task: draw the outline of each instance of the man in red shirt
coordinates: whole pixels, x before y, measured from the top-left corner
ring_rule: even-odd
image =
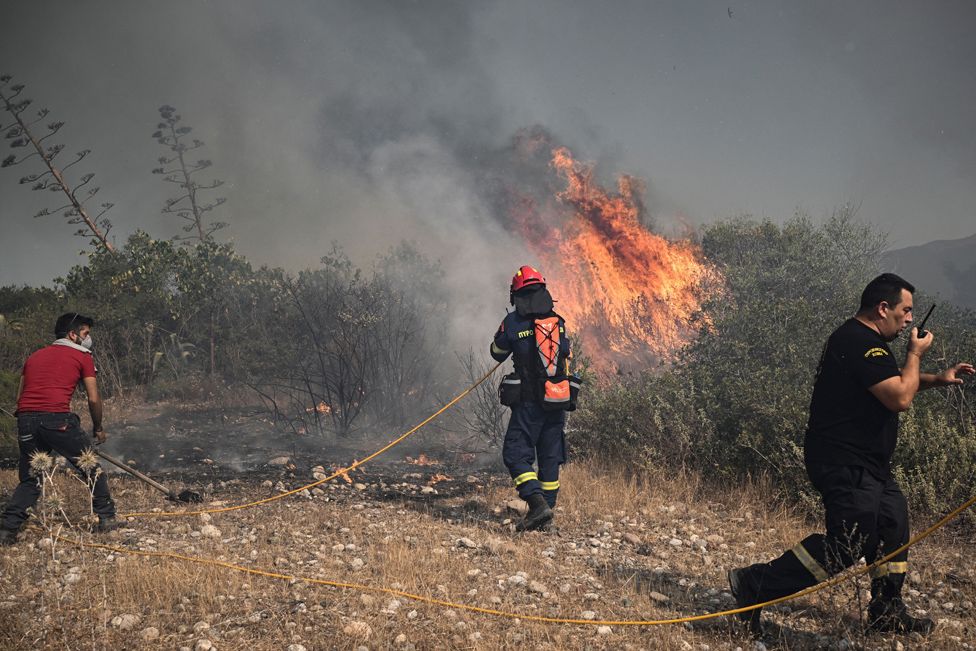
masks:
[[[99,518],[98,531],[108,531],[117,527],[115,505],[110,495],[106,478],[97,465],[83,472],[75,463],[92,442],[80,426],[80,417],[70,412],[70,399],[79,382],[84,384],[95,437],[102,443],[108,438],[102,427],[102,405],[96,383],[96,372],[91,353],[93,320],[74,312],[60,316],[55,325],[56,342],[32,354],[24,364],[17,401],[20,482],[3,512],[0,528],[0,545],[14,544],[19,530],[28,516],[27,510],[37,502],[41,492],[40,479],[31,473],[31,457],[38,452],[57,452],[66,458],[88,481],[93,488],[92,507]]]

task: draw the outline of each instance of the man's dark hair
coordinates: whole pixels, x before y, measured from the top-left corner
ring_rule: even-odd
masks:
[[[56,338],[65,338],[69,332],[76,331],[82,326],[86,325],[90,328],[94,327],[94,320],[90,317],[73,312],[63,314],[57,319],[54,330]]]
[[[883,273],[869,282],[862,293],[860,301],[860,311],[870,310],[882,302],[886,302],[893,307],[901,301],[901,290],[905,289],[910,293],[914,294],[915,288],[912,284],[895,274],[891,273]]]

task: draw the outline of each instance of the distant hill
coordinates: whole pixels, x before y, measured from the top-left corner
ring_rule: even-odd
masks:
[[[933,241],[922,245],[893,250],[885,253],[883,259],[885,270],[894,272],[906,278],[920,290],[930,295],[937,295],[943,299],[976,310],[976,234],[962,239]]]

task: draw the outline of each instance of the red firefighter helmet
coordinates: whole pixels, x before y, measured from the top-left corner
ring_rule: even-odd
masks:
[[[539,271],[529,265],[525,265],[520,267],[514,276],[511,283],[510,290],[513,294],[527,287],[535,285],[546,285],[545,279]]]

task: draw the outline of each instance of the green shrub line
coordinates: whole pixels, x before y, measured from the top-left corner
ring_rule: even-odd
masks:
[[[577,451],[664,473],[677,466],[698,469],[705,480],[717,484],[767,474],[782,497],[814,504],[802,459],[802,445],[815,370],[828,334],[854,313],[861,290],[879,272],[884,236],[843,211],[819,225],[801,214],[782,225],[742,217],[717,223],[702,229],[703,255],[724,274],[724,287],[704,296],[703,309],[711,321],[672,363],[658,370],[591,388],[572,420]],[[946,512],[971,496],[976,481],[976,383],[969,381],[964,388],[935,389],[919,394],[910,410],[902,414],[898,446],[894,461],[895,473],[914,508],[930,513]],[[976,355],[976,314],[941,302],[929,325],[937,340],[922,365],[925,371],[936,371]],[[923,310],[934,301],[920,287],[914,302]],[[895,341],[892,347],[903,359],[904,341]]]
[[[397,426],[428,412],[443,392],[464,381],[447,370],[455,360],[425,319],[450,311],[434,280],[440,269],[407,244],[390,251],[367,270],[357,268],[337,248],[316,267],[292,275],[280,269],[254,268],[229,245],[208,241],[184,247],[137,232],[113,255],[98,247],[51,288],[0,287],[0,401],[13,405],[21,365],[29,353],[49,342],[51,325],[58,314],[71,309],[96,316],[96,350],[103,393],[188,401],[225,391],[261,401],[281,427],[299,434],[352,435],[368,426]],[[844,209],[820,224],[801,214],[781,224],[744,217],[717,222],[700,230],[701,253],[720,273],[721,283],[701,288],[702,311],[693,319],[700,329],[696,338],[664,366],[603,381],[587,371],[587,356],[599,351],[577,349],[577,369],[588,377],[586,392],[570,422],[574,452],[653,472],[695,471],[716,485],[767,476],[782,497],[813,503],[802,462],[802,441],[816,364],[828,334],[854,312],[862,287],[879,272],[885,236]],[[949,509],[969,497],[976,477],[976,381],[962,387],[923,392],[902,417],[895,472],[914,508],[934,513]],[[942,302],[929,325],[937,340],[922,365],[929,372],[976,354],[976,314]],[[0,446],[16,446],[13,418],[1,417]],[[914,298],[920,312],[934,301],[922,288]],[[903,342],[893,343],[896,354],[905,355]],[[324,402],[330,411],[312,408]]]

